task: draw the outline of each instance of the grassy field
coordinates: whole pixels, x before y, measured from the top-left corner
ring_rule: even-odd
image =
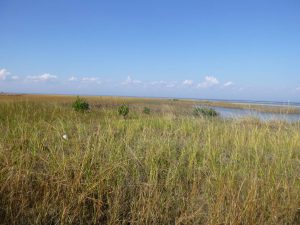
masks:
[[[219,118],[205,118],[193,116],[194,101],[185,100],[120,98],[114,97],[86,97],[92,108],[88,113],[79,113],[72,110],[71,105],[76,97],[25,95],[23,96],[0,96],[0,224],[212,224],[233,224],[285,224],[296,225],[300,224],[300,123],[289,123],[276,121],[266,122],[250,119],[231,120],[226,121]],[[121,103],[129,104],[130,112],[126,119],[118,115],[117,110]],[[150,108],[150,115],[142,113],[144,107]]]
[[[237,109],[247,109],[254,110],[260,112],[274,113],[283,114],[300,114],[300,109],[299,107],[291,106],[282,106],[262,105],[254,104],[248,103],[250,104],[242,103],[220,102],[204,101],[203,101],[199,101],[200,104],[206,106],[212,106],[228,108]]]

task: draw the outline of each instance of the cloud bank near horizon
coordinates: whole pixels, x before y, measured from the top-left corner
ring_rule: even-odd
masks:
[[[188,78],[179,80],[144,80],[136,79],[131,75],[127,76],[127,78],[122,80],[111,80],[104,77],[92,76],[60,76],[48,73],[42,73],[38,75],[33,75],[21,76],[13,74],[5,68],[0,68],[0,81],[1,87],[0,92],[5,91],[7,86],[12,87],[8,90],[15,92],[26,90],[26,92],[37,91],[37,90],[42,92],[45,90],[51,91],[51,93],[64,93],[64,90],[69,90],[70,93],[73,89],[74,94],[79,90],[82,94],[87,93],[92,94],[93,89],[97,95],[96,91],[102,89],[113,90],[117,89],[121,93],[125,95],[143,95],[146,90],[154,92],[157,96],[161,90],[162,95],[172,95],[176,91],[179,93],[184,93],[186,97],[190,92],[192,98],[194,95],[200,92],[202,96],[210,97],[216,97],[217,93],[221,96],[222,93],[231,92],[233,97],[235,92],[236,96],[235,98],[239,98],[239,94],[237,94],[249,89],[249,87],[237,84],[230,80],[221,80],[215,76],[202,76],[202,78],[197,81]],[[300,91],[300,85],[293,88],[294,95]],[[17,87],[23,87],[22,90]]]
[[[184,79],[180,81],[172,80],[173,81],[161,80],[144,81],[135,79],[131,76],[127,76],[126,80],[114,81],[109,82],[105,79],[101,80],[101,78],[94,76],[71,76],[67,78],[63,77],[59,77],[59,76],[48,73],[43,73],[39,75],[28,75],[23,78],[15,75],[13,77],[8,70],[3,68],[4,69],[0,69],[0,80],[4,81],[9,79],[13,80],[17,80],[20,82],[42,82],[44,83],[56,81],[57,82],[69,82],[88,83],[101,84],[105,83],[106,85],[109,83],[116,85],[125,86],[133,86],[154,87],[152,86],[161,87],[174,88],[178,87],[195,88],[209,88],[217,86],[231,86],[234,82],[228,81],[222,83],[214,76],[205,76],[203,80],[198,83],[192,80],[188,79]]]

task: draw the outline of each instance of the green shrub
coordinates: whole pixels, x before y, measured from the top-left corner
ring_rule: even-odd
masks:
[[[143,112],[144,114],[148,114],[149,116],[150,112],[150,108],[146,107],[144,107]]]
[[[121,114],[124,118],[128,115],[129,111],[129,106],[125,104],[124,104],[120,106],[119,105],[118,112],[120,116]]]
[[[194,110],[194,115],[197,116],[213,117],[219,116],[218,115],[217,111],[212,108],[200,107],[196,107]]]
[[[73,102],[72,106],[75,111],[80,112],[85,112],[85,111],[89,110],[89,103],[87,102],[83,99],[78,96],[77,96],[76,100]]]

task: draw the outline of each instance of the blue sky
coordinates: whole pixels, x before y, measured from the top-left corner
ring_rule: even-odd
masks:
[[[0,92],[87,94],[92,95],[120,95],[204,98],[300,101],[300,0],[294,0],[209,0],[203,1],[135,0],[86,1],[72,0],[0,0]]]

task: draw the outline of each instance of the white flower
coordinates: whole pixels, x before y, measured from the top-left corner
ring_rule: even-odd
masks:
[[[67,134],[65,134],[61,137],[65,140],[68,140],[68,138]]]

